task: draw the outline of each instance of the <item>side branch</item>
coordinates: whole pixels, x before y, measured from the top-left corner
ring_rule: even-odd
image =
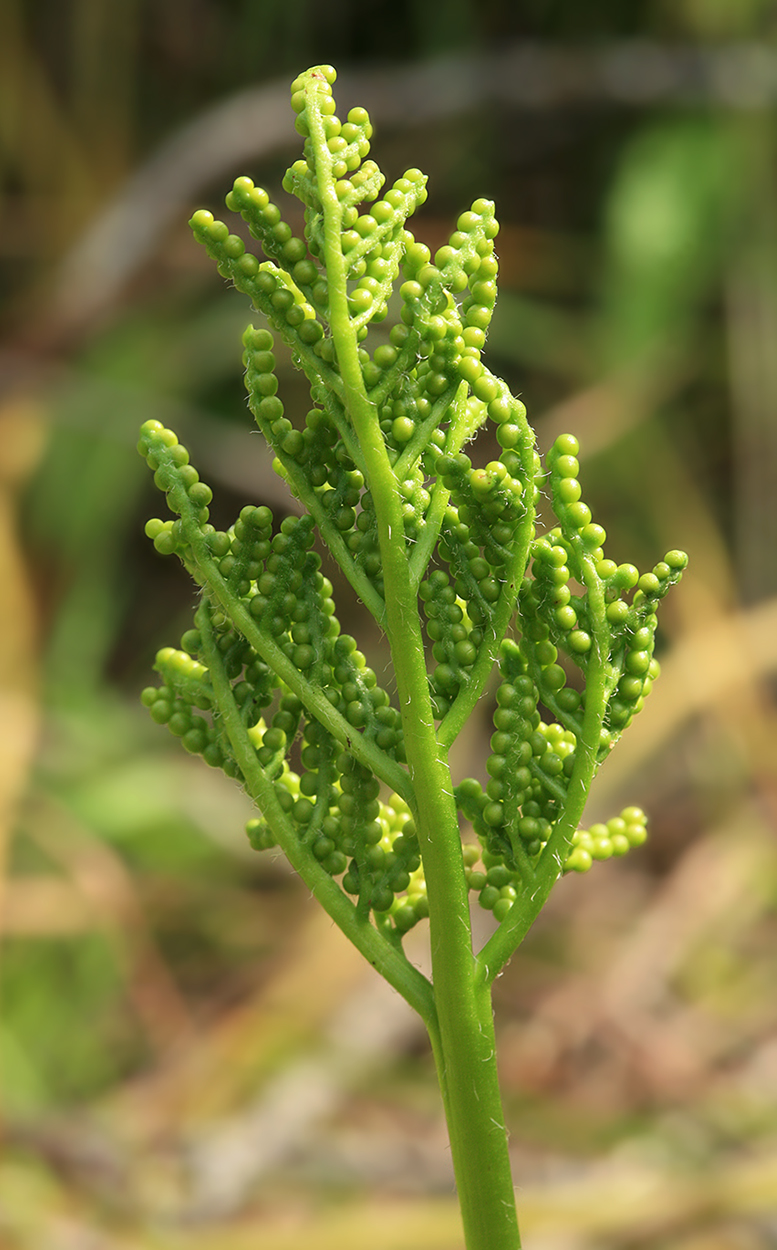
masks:
[[[219,710],[237,761],[244,775],[249,792],[272,830],[289,862],[337,925],[369,961],[419,1014],[431,1031],[436,1029],[436,1012],[432,987],[428,980],[407,958],[399,945],[391,941],[357,913],[357,909],[340,887],[300,842],[295,826],[283,810],[276,796],[273,783],[262,770],[240,716],[215,638],[211,622],[209,605],[204,600],[196,613],[196,623],[203,639],[203,648]]]

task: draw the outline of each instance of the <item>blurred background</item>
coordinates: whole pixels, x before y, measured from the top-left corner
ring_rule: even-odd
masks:
[[[339,111],[365,103],[377,128],[372,152],[391,180],[412,164],[430,174],[430,197],[416,221],[417,236],[436,248],[475,197],[497,200],[502,291],[489,341],[489,362],[524,397],[544,447],[565,428],[579,435],[585,495],[610,534],[609,555],[649,568],[672,546],[689,550],[691,570],[662,613],[662,681],[601,774],[588,813],[593,821],[636,802],[650,813],[652,838],[643,850],[562,883],[495,992],[502,1073],[526,1245],[544,1250],[762,1250],[777,1246],[777,841],[777,4],[772,0],[371,0],[295,0],[2,0],[0,10],[0,1020],[2,1079],[0,1246],[16,1250],[298,1250],[454,1250],[461,1245],[445,1132],[428,1049],[419,1027],[335,931],[280,859],[251,852],[243,833],[249,805],[231,782],[187,755],[137,704],[157,650],[187,629],[195,597],[183,572],[155,554],[142,525],[162,504],[134,447],[141,421],[156,417],[176,428],[217,493],[217,520],[226,525],[246,501],[292,507],[248,423],[238,357],[249,304],[221,281],[185,225],[193,207],[220,208],[234,176],[247,172],[275,196],[297,150],[287,84],[305,66],[336,63]],[[487,749],[488,706],[460,756],[471,772]],[[352,633],[368,627],[343,592],[339,615]],[[281,379],[287,404],[308,404],[290,368]]]

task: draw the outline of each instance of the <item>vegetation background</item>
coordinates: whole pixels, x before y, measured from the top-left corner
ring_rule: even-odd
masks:
[[[652,839],[640,853],[563,883],[496,990],[502,1070],[526,1243],[535,1250],[762,1250],[777,1246],[777,149],[777,4],[772,0],[392,0],[294,0],[2,0],[0,7],[0,896],[0,1061],[3,1065],[0,1246],[13,1250],[328,1250],[455,1250],[459,1238],[442,1114],[421,1029],[350,950],[279,859],[251,852],[242,832],[248,806],[230,782],[188,757],[137,705],[156,651],[186,629],[194,596],[182,572],[156,556],[141,527],[161,504],[134,447],[138,425],[151,416],[174,425],[217,490],[224,523],[247,501],[291,507],[246,419],[238,341],[250,312],[191,241],[185,221],[195,205],[219,206],[233,176],[246,171],[273,192],[296,150],[287,82],[310,63],[336,63],[341,109],[365,102],[376,125],[375,156],[392,178],[413,164],[430,173],[430,198],[418,220],[418,237],[437,247],[474,197],[497,200],[502,291],[489,341],[490,362],[523,394],[545,447],[564,428],[580,436],[586,494],[610,534],[614,557],[649,566],[671,546],[689,550],[691,570],[663,616],[663,680],[596,784],[591,820],[636,801],[651,813]],[[488,732],[488,708],[461,751],[461,769],[479,772]],[[352,633],[368,627],[355,605],[340,612]],[[289,367],[286,402],[306,401]],[[369,634],[370,664],[383,666],[380,638]]]

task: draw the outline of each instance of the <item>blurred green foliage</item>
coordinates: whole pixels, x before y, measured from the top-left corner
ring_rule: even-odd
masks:
[[[0,724],[8,766],[0,770],[3,941],[0,950],[0,1049],[9,1162],[13,1223],[0,1229],[12,1247],[49,1244],[26,1212],[38,1204],[89,1224],[113,1192],[99,1168],[49,1144],[47,1125],[88,1112],[142,1169],[127,1141],[159,1168],[151,1141],[165,1141],[165,1196],[134,1178],[122,1219],[187,1206],[186,1185],[169,1162],[195,1124],[234,1114],[263,1088],[258,1073],[309,1052],[323,1020],[272,1012],[274,976],[298,975],[309,1007],[318,980],[339,1004],[343,990],[311,970],[313,943],[287,955],[304,925],[306,899],[279,865],[249,852],[240,832],[248,812],[231,785],[188,759],[135,706],[155,649],[189,613],[191,589],[159,562],[141,534],[150,492],[133,446],[142,420],[172,420],[221,494],[226,516],[247,489],[283,508],[281,488],[250,436],[235,358],[247,313],[202,263],[181,219],[95,321],[71,324],[49,300],[61,259],[165,137],[234,91],[292,75],[318,60],[380,72],[454,53],[476,58],[522,40],[527,53],[565,52],[567,79],[545,82],[549,103],[472,107],[465,116],[376,129],[385,167],[418,164],[432,172],[423,228],[436,247],[462,203],[483,190],[498,202],[502,279],[489,350],[536,418],[544,445],[567,426],[581,437],[586,488],[603,522],[645,566],[674,541],[690,550],[692,572],[669,618],[667,668],[675,651],[687,659],[619,774],[603,774],[604,789],[644,804],[656,830],[639,869],[610,869],[574,902],[567,892],[505,979],[500,1008],[517,1147],[533,1158],[576,1156],[643,1134],[673,1167],[721,1166],[777,1139],[774,965],[777,900],[773,608],[777,585],[777,206],[774,94],[749,94],[757,61],[734,73],[742,49],[776,58],[777,8],[772,0],[593,1],[503,0],[306,5],[257,0],[6,2],[0,8],[0,275],[4,389],[0,399],[0,578],[4,587],[0,685],[26,708],[26,731],[12,701]],[[727,1215],[688,1215],[647,1242],[644,1223],[592,1233],[613,1245],[772,1246],[773,1223],[731,1200]],[[594,51],[675,50],[675,89],[635,81],[630,103],[616,103],[602,78],[583,104],[567,91]],[[685,92],[683,48],[706,58],[731,54],[727,93]],[[414,1048],[386,1060],[395,1087],[423,1081],[426,1061]],[[620,989],[617,952],[636,985],[653,978],[636,1014],[647,1045],[628,1032],[635,1005]],[[169,1090],[170,1071],[192,1064],[207,1077],[159,1098],[154,1118],[139,1089]],[[639,933],[654,934],[652,974],[639,961]],[[374,1087],[353,1096],[385,1127]],[[249,172],[275,177],[276,153],[263,153]],[[274,1041],[263,1051],[254,1010]],[[409,1101],[398,1117],[420,1133]],[[214,183],[203,166],[201,195]],[[202,1059],[212,1045],[222,1066]]]

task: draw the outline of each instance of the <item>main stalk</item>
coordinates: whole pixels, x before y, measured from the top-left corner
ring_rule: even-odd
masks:
[[[520,1244],[504,1117],[499,1089],[490,987],[480,975],[473,953],[468,894],[452,780],[446,752],[436,735],[428,681],[417,594],[411,582],[398,483],[388,456],[375,407],[369,399],[358,359],[358,343],[348,310],[346,269],[340,243],[342,212],[333,178],[321,114],[312,100],[307,117],[315,151],[325,226],[325,248],[330,300],[330,324],[344,387],[345,404],[360,446],[375,510],[384,583],[385,621],[397,683],[407,761],[414,795],[413,809],[423,861],[428,896],[433,984],[436,1019],[430,1031],[447,1120],[467,1250],[517,1250]]]

